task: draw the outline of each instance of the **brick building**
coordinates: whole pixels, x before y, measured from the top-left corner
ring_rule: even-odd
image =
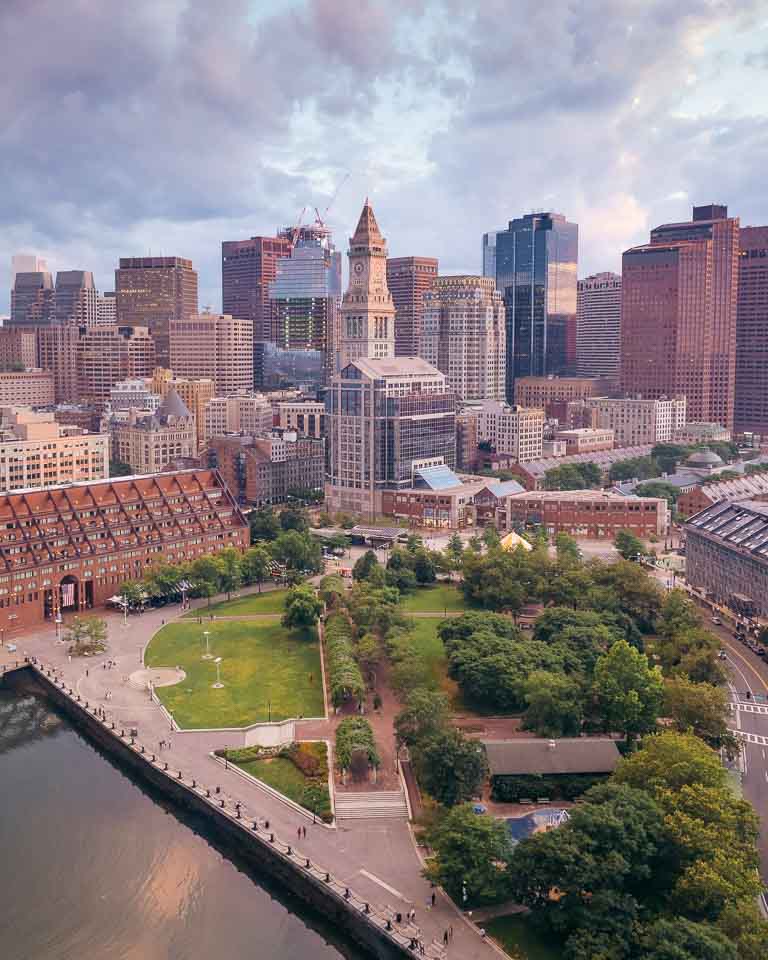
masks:
[[[107,402],[114,384],[123,380],[149,377],[155,366],[155,349],[154,342],[146,327],[100,325],[80,329],[80,336],[76,346],[77,366],[78,399],[84,402],[99,405]]]
[[[768,473],[756,473],[735,478],[698,485],[680,494],[676,503],[677,512],[680,517],[690,517],[716,503],[724,501],[735,501],[753,499],[768,501]]]
[[[395,356],[417,357],[421,331],[424,293],[430,288],[438,273],[438,260],[430,257],[399,257],[387,259],[386,272],[387,282],[395,307]]]
[[[599,379],[580,377],[558,377],[526,376],[515,378],[515,403],[524,407],[539,407],[544,409],[548,417],[557,416],[553,409],[556,405],[600,395],[605,392],[605,382]]]
[[[244,550],[250,541],[247,522],[216,470],[191,470],[182,472],[81,483],[46,489],[31,489],[0,496],[0,629],[6,634],[36,627],[60,614],[74,613],[103,605],[125,581],[140,578],[151,565],[161,560],[172,562],[188,561],[230,546]]]
[[[720,501],[706,508],[692,517],[684,526],[686,541],[686,580],[695,589],[704,591],[715,601],[739,609],[748,608],[761,617],[768,617],[768,504],[755,501],[738,502]]]
[[[2,326],[0,330],[0,369],[7,369],[33,368],[38,366],[37,351],[37,340],[35,330]]]
[[[608,450],[614,449],[615,437],[613,429],[601,428],[578,428],[557,431],[554,437],[555,441],[565,441],[565,455]]]
[[[230,315],[207,313],[195,314],[186,319],[172,321],[170,327],[170,366],[176,377],[190,379],[208,378],[213,380],[217,396],[223,396],[253,389],[253,334],[250,322]]]
[[[325,404],[321,401],[304,400],[295,402],[283,402],[278,405],[279,415],[279,426],[284,429],[293,430],[301,434],[318,438],[325,436]]]
[[[500,454],[509,454],[516,462],[524,462],[541,458],[545,418],[544,409],[526,408],[492,400],[486,400],[476,405],[478,416],[477,438],[479,443],[489,444],[493,452]]]
[[[736,377],[734,419],[735,432],[751,432],[768,437],[768,226],[741,228],[740,235],[738,295],[736,333]]]
[[[52,372],[36,369],[19,372],[0,372],[0,404],[7,404],[33,406],[47,406],[54,403],[54,378]]]

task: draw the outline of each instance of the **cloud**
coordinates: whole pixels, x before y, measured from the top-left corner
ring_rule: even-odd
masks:
[[[473,5],[454,0],[313,0],[271,4],[241,0],[133,0],[129,5],[92,0],[8,0],[0,6],[4,64],[0,109],[7,120],[0,129],[0,290],[7,289],[9,256],[20,249],[40,249],[58,267],[93,268],[100,286],[109,289],[118,256],[155,251],[192,257],[201,274],[201,302],[219,305],[220,240],[274,231],[308,205],[323,209],[347,170],[351,174],[328,216],[342,246],[354,226],[362,198],[370,192],[392,253],[437,255],[447,270],[479,270],[481,233],[535,207],[551,207],[580,222],[582,273],[618,267],[622,248],[645,239],[649,225],[686,216],[690,201],[722,199],[751,223],[768,217],[768,204],[758,189],[768,143],[766,107],[754,103],[752,116],[734,116],[727,103],[692,116],[686,106],[727,71],[736,90],[741,71],[756,73],[741,53],[716,47],[720,37],[737,38],[761,12],[758,0],[515,0],[489,0]]]

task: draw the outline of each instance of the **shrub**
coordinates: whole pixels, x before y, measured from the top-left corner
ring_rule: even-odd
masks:
[[[547,777],[542,775],[496,776],[492,778],[491,791],[492,799],[497,802],[510,802],[515,803],[524,798],[535,799],[544,795],[553,799],[574,800],[583,794],[593,786],[605,780],[607,775],[596,775],[560,775]]]
[[[337,708],[350,698],[362,699],[365,694],[365,685],[361,670],[355,659],[352,630],[345,616],[341,614],[334,614],[326,620],[324,633],[330,694],[333,705]]]
[[[376,748],[373,731],[368,720],[362,717],[348,717],[341,722],[336,731],[336,756],[339,767],[343,769],[349,769],[353,752],[357,747],[366,749],[369,764],[375,767],[379,767],[380,761]]]

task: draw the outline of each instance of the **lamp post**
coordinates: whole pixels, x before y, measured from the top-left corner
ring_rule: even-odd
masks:
[[[210,632],[206,630],[203,633],[203,637],[205,641],[206,651],[202,656],[201,659],[205,660],[209,660],[213,659],[213,655],[210,652]]]
[[[222,661],[222,657],[217,657],[214,661],[216,666],[217,674],[217,681],[211,686],[215,689],[220,689],[224,687],[224,685],[220,679],[220,665]]]

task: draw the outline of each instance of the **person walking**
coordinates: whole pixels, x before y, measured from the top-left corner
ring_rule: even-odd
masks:
[[[449,934],[447,928],[444,932],[443,939],[443,945],[447,947],[449,940]]]
[[[302,828],[300,827],[298,827],[297,832],[298,839],[301,840],[302,836]]]
[[[436,894],[432,891],[431,898],[431,906],[434,907],[436,902]]]

